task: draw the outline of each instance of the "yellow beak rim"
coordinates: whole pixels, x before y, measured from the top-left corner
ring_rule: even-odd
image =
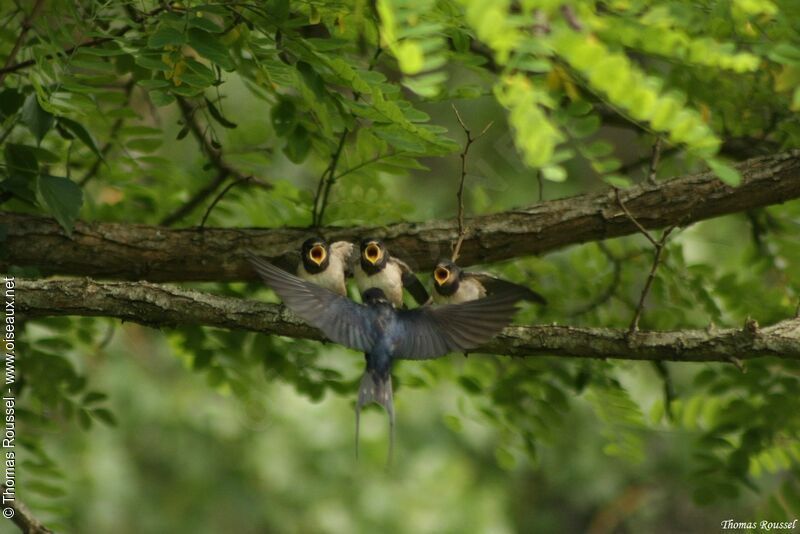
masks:
[[[442,285],[448,281],[450,277],[450,271],[443,267],[437,267],[434,271],[434,278],[438,285]]]
[[[327,254],[324,247],[320,245],[314,245],[309,252],[309,259],[315,263],[315,264],[320,265],[326,260]]]
[[[380,247],[374,243],[370,243],[365,247],[364,252],[364,256],[367,261],[374,265],[381,259],[382,253]]]

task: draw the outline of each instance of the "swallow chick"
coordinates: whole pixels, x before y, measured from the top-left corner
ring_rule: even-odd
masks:
[[[376,239],[368,238],[362,240],[360,246],[360,258],[355,267],[355,278],[359,291],[363,295],[369,288],[379,288],[396,308],[401,308],[403,304],[403,289],[407,289],[416,302],[421,305],[428,301],[429,296],[425,288],[407,264],[395,257],[391,256],[383,242]]]
[[[320,286],[302,280],[261,259],[251,256],[251,262],[266,284],[276,292],[286,306],[306,322],[322,331],[332,341],[365,353],[366,370],[360,383],[356,412],[356,448],[358,444],[360,411],[364,405],[374,401],[383,406],[389,417],[390,442],[389,462],[392,458],[394,435],[394,413],[391,376],[392,364],[399,359],[433,359],[452,352],[461,352],[478,347],[486,342],[511,322],[516,309],[515,303],[524,297],[517,287],[506,287],[487,297],[474,301],[438,307],[424,306],[409,310],[398,310],[381,288],[368,288],[362,296],[363,304],[357,303]]]
[[[323,238],[313,237],[305,240],[301,247],[301,261],[297,268],[297,276],[341,295],[347,295],[346,279],[348,268],[354,245],[348,242],[342,241],[335,242],[329,245]]]
[[[480,299],[499,291],[514,289],[522,295],[522,299],[544,305],[548,304],[546,299],[538,293],[524,286],[495,277],[488,273],[463,271],[460,267],[450,260],[440,260],[433,272],[434,286],[433,301],[438,304],[455,304]]]

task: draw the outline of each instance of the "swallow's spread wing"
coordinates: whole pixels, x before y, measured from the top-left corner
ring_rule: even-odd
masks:
[[[489,294],[505,291],[517,290],[522,294],[520,299],[538,303],[542,305],[546,305],[547,301],[543,296],[527,287],[503,279],[497,278],[490,274],[482,272],[466,272],[462,272],[462,277],[467,278],[472,278],[480,282],[486,289]]]
[[[463,303],[434,307],[427,306],[398,312],[398,321],[402,329],[402,334],[392,354],[399,359],[432,359],[456,351],[462,351],[478,347],[486,342],[511,322],[517,309],[514,303],[525,298],[524,292],[516,288],[507,288],[484,298]]]
[[[375,329],[371,327],[374,313],[368,307],[357,303],[319,286],[296,277],[251,254],[249,260],[263,279],[281,298],[285,305],[297,315],[313,326],[319,329],[332,341],[357,350],[368,352],[375,344]]]
[[[403,277],[401,278],[403,286],[411,295],[418,304],[423,305],[430,299],[427,291],[424,286],[409,266],[404,262],[392,256],[391,261],[397,264],[400,269]]]

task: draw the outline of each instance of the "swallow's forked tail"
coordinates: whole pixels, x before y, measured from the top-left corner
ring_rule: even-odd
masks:
[[[365,371],[360,383],[357,405],[356,406],[356,457],[358,457],[360,418],[360,413],[363,407],[368,404],[374,402],[384,407],[389,417],[389,452],[387,462],[387,466],[391,463],[393,455],[394,429],[394,424],[395,420],[394,413],[391,375],[388,375],[385,380],[369,371]]]

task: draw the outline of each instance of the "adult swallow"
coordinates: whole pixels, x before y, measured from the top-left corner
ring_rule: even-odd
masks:
[[[391,375],[392,364],[399,359],[433,359],[452,352],[461,352],[478,347],[486,342],[511,322],[516,309],[515,303],[525,297],[518,287],[510,286],[501,288],[493,294],[478,300],[439,307],[423,306],[411,310],[397,309],[381,288],[369,288],[362,295],[362,305],[320,286],[305,281],[288,273],[261,259],[251,256],[251,262],[264,281],[277,293],[287,307],[306,322],[320,330],[332,341],[365,353],[366,370],[361,380],[356,408],[356,447],[358,443],[360,410],[365,405],[373,401],[383,406],[389,415],[390,437],[389,460],[392,456],[394,436],[394,414]]]
[[[297,268],[297,275],[301,278],[323,287],[341,295],[347,295],[347,289],[345,281],[349,265],[349,260],[354,247],[352,243],[341,241],[335,242],[329,245],[323,238],[313,237],[306,240],[301,247],[301,261]]]
[[[434,286],[433,301],[438,304],[455,304],[483,298],[496,292],[514,289],[521,295],[523,300],[534,302],[544,305],[548,302],[542,295],[526,287],[504,280],[495,277],[490,274],[481,272],[469,272],[463,270],[453,262],[448,260],[440,260],[433,272]]]
[[[376,239],[368,238],[362,240],[360,244],[360,260],[355,267],[355,278],[359,291],[363,295],[369,288],[379,288],[396,308],[401,308],[403,304],[403,289],[407,289],[417,303],[421,305],[426,303],[429,298],[427,291],[408,265],[390,254],[383,242]]]

